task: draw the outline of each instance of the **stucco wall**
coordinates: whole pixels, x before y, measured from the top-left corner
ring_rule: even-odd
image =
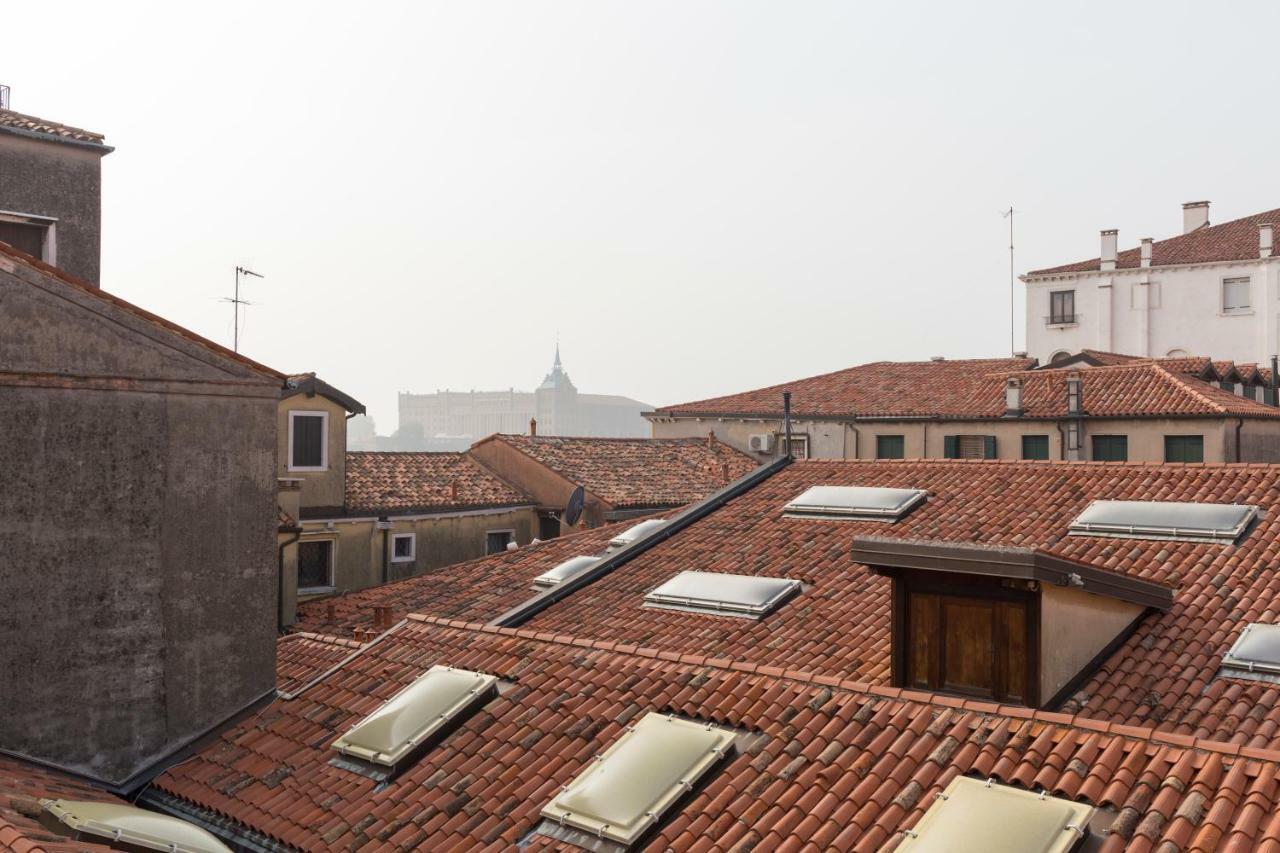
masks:
[[[1040,652],[1041,675],[1040,692],[1041,701],[1047,703],[1096,656],[1124,631],[1144,610],[1142,606],[1076,589],[1043,584],[1041,593]]]
[[[1163,356],[1177,349],[1189,354],[1247,362],[1263,362],[1277,351],[1277,259],[1177,268],[1154,267],[1148,270],[1121,270],[1026,281],[1026,329],[1028,354],[1047,364],[1055,352],[1091,348],[1137,355]],[[1251,277],[1252,312],[1241,314],[1224,314],[1221,309],[1221,282],[1225,277]],[[1050,291],[1075,290],[1076,326],[1050,327],[1044,322],[1050,313]]]
[[[101,185],[100,176],[102,153],[85,148],[25,138],[7,133],[0,133],[0,210],[56,218],[57,266],[90,283],[98,285],[100,274]]]
[[[413,533],[417,535],[415,560],[408,562],[389,563],[389,580],[399,580],[434,569],[485,555],[486,532],[506,529],[515,531],[516,542],[526,546],[537,534],[537,512],[530,507],[471,514],[462,514],[411,519],[391,517],[393,528],[390,533]],[[378,585],[382,582],[383,552],[383,532],[370,520],[336,521],[330,530],[323,521],[305,521],[303,540],[332,540],[334,544],[334,589],[338,592],[348,592]]]
[[[298,478],[302,480],[301,506],[305,508],[324,507],[335,508],[344,506],[346,439],[346,409],[323,396],[308,397],[300,393],[280,400],[277,418],[277,476],[283,478]],[[319,411],[328,413],[327,440],[327,471],[290,471],[289,440],[290,411]]]

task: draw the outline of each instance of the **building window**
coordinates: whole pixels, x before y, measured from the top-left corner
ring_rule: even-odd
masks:
[[[1050,360],[1050,364],[1059,364],[1071,358],[1072,357],[1072,353],[1066,350],[1059,350],[1051,355]]]
[[[1047,435],[1023,435],[1021,439],[1022,445],[1022,459],[1027,460],[1049,460],[1049,440]]]
[[[545,541],[556,538],[560,535],[560,521],[557,517],[549,515],[544,515],[539,517],[539,528],[538,539]]]
[[[1251,313],[1250,277],[1225,278],[1222,283],[1222,307],[1223,313]]]
[[[1093,461],[1124,462],[1128,460],[1127,447],[1127,435],[1094,435],[1092,439],[1092,457]]]
[[[416,536],[411,533],[406,534],[392,534],[392,562],[410,562],[415,559],[416,551]]]
[[[1076,318],[1074,306],[1074,290],[1050,292],[1050,315],[1047,322],[1051,325],[1071,324],[1076,322]]]
[[[36,258],[51,264],[56,264],[56,256],[55,225],[54,220],[29,215],[0,212],[0,242],[4,242]]]
[[[1164,437],[1165,451],[1165,461],[1171,463],[1197,463],[1204,462],[1203,435],[1168,435]]]
[[[319,540],[317,541],[301,541],[298,546],[298,579],[297,584],[300,591],[329,588],[333,587],[333,540]]]
[[[289,416],[289,471],[327,471],[327,435],[328,412],[290,411]]]
[[[809,439],[808,435],[792,434],[790,441],[790,455],[795,459],[809,459]],[[779,444],[780,448],[785,455],[788,449],[785,435],[782,435]]]
[[[488,531],[486,534],[486,555],[501,553],[507,550],[507,546],[514,541],[514,530],[502,530],[500,531]]]
[[[905,455],[903,435],[877,435],[876,440],[876,459],[903,459]]]
[[[996,436],[970,435],[946,435],[944,439],[944,457],[952,459],[996,459]]]

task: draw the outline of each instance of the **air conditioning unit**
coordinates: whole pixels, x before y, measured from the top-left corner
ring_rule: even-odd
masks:
[[[749,436],[749,447],[752,452],[761,453],[768,453],[772,452],[774,436],[771,432],[761,434],[753,434]]]

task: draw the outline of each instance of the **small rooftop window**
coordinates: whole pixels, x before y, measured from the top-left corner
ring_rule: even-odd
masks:
[[[1072,534],[1147,539],[1165,539],[1198,542],[1232,543],[1238,539],[1258,513],[1257,507],[1246,505],[1179,502],[1095,500],[1072,522],[1069,529]]]
[[[852,486],[813,486],[786,505],[783,510],[788,516],[826,518],[895,521],[927,498],[927,492],[920,489],[888,488]]]
[[[609,542],[610,549],[615,549],[627,546],[661,528],[668,523],[663,519],[650,519],[632,526]]]
[[[332,744],[332,748],[344,754],[378,765],[393,767],[428,739],[464,713],[477,707],[491,696],[497,683],[496,676],[436,665],[403,689],[379,709],[346,732]]]
[[[231,853],[230,849],[209,832],[183,820],[120,803],[43,799],[41,804],[47,813],[79,835],[130,845],[130,849],[139,848],[187,853]]]
[[[790,579],[684,570],[645,596],[645,603],[649,606],[760,619],[801,588],[800,581]]]
[[[1088,824],[1094,810],[1089,805],[965,777],[957,777],[940,794],[897,849],[915,853],[1066,853],[1076,848],[1089,833]]]
[[[598,562],[600,558],[589,556],[575,556],[561,563],[534,579],[534,584],[539,587],[548,588],[556,586],[580,574]]]
[[[1280,681],[1280,625],[1254,623],[1245,627],[1222,661],[1223,674],[1238,677],[1272,681]]]
[[[541,810],[544,817],[628,846],[633,843],[662,818],[663,813],[730,751],[735,734],[725,729],[649,712],[607,749]]]

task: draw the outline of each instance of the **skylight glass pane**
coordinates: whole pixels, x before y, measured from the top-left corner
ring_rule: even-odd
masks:
[[[636,524],[613,539],[609,543],[611,547],[622,547],[648,535],[664,526],[667,522],[662,519],[651,519]]]
[[[460,714],[484,701],[497,680],[494,676],[437,665],[406,687],[379,709],[367,717],[334,742],[332,747],[340,752],[381,765],[393,766],[417,746]]]
[[[1257,514],[1257,508],[1249,505],[1175,502],[1094,500],[1071,524],[1069,532],[1076,534],[1133,538],[1167,539],[1229,543],[1236,541]]]
[[[535,585],[542,587],[553,587],[581,573],[599,561],[599,557],[583,556],[575,556],[559,564],[534,580]]]
[[[853,486],[813,486],[784,507],[785,513],[795,516],[817,517],[842,519],[849,518],[892,521],[896,520],[927,497],[927,492],[919,489],[889,488]]]
[[[1246,626],[1231,649],[1223,658],[1223,667],[1232,670],[1280,675],[1280,625],[1255,623]]]
[[[798,580],[694,571],[683,571],[646,595],[645,602],[652,606],[709,612],[714,614],[762,618],[801,587]]]
[[[624,844],[632,843],[661,818],[664,812],[730,749],[734,736],[732,732],[709,725],[649,713],[630,730],[619,738],[589,767],[581,773],[542,810],[542,816]]]
[[[1086,834],[1093,809],[1088,805],[964,777],[957,777],[935,800],[898,849],[915,853],[1068,853]]]
[[[180,819],[119,803],[109,803],[45,799],[40,803],[51,815],[75,832],[114,841],[148,849],[194,853],[231,853],[230,849],[207,831]]]

